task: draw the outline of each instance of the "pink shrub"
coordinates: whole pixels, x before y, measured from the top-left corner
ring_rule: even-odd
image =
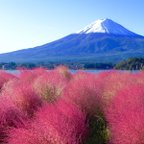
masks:
[[[135,77],[133,76],[134,75],[128,72],[121,72],[111,71],[111,73],[110,71],[108,75],[104,80],[104,88],[102,96],[105,104],[107,106],[112,102],[110,101],[114,98],[112,97],[115,97],[120,90],[131,85],[135,84],[137,81]]]
[[[89,144],[89,143],[93,144],[97,143],[102,144],[107,142],[107,132],[105,120],[103,113],[103,100],[101,95],[103,91],[103,82],[99,77],[98,75],[91,74],[80,72],[79,72],[74,75],[73,78],[64,90],[63,92],[63,96],[62,97],[67,101],[69,101],[77,105],[80,109],[86,113],[87,118],[87,122],[88,132],[85,138],[85,144]]]
[[[144,85],[137,85],[126,88],[125,88],[119,92],[117,96],[113,99],[111,104],[110,105],[110,106],[106,112],[107,119],[110,130],[111,136],[111,142],[115,144],[143,144],[144,142],[144,128],[143,130],[144,124]]]
[[[133,74],[133,76],[135,79],[135,83],[137,83],[144,84],[144,71],[140,71],[140,72]]]
[[[76,80],[82,79],[92,76],[96,76],[96,75],[89,73],[79,70],[78,71],[77,70],[75,74],[73,74],[73,79]]]
[[[41,68],[36,68],[32,70],[24,69],[20,69],[19,77],[21,81],[26,82],[24,83],[32,84],[35,79],[36,78],[41,75],[47,72],[47,69]]]
[[[32,116],[39,106],[41,106],[42,102],[42,101],[39,96],[35,93],[31,86],[27,85],[27,83],[24,83],[18,80],[16,81],[12,81],[10,82],[6,85],[4,90],[3,91],[2,96],[5,97],[6,97],[12,101],[13,103],[14,104],[22,111],[29,116]]]
[[[0,143],[4,142],[4,140],[7,136],[8,138],[7,131],[10,129],[14,127],[16,128],[21,127],[23,127],[24,124],[27,119],[23,113],[14,105],[13,104],[11,101],[5,98],[0,98]]]
[[[77,144],[81,143],[82,138],[85,133],[86,129],[85,122],[85,117],[83,113],[76,107],[75,106],[70,104],[63,101],[60,102],[56,104],[48,104],[41,108],[38,113],[37,112],[36,118],[32,123],[29,129],[15,129],[10,132],[10,137],[8,140],[8,144]]]
[[[55,70],[57,72],[67,79],[70,80],[72,78],[72,74],[70,73],[68,68],[64,66],[61,65],[61,66],[56,67]]]
[[[0,71],[0,91],[1,89],[6,82],[8,82],[8,81],[16,78],[17,77],[13,75],[4,71]]]
[[[66,77],[54,70],[55,71],[48,71],[48,72],[44,74],[39,76],[34,82],[33,87],[37,94],[41,96],[42,98],[48,102],[54,102],[61,94],[64,88],[68,82],[69,81]]]
[[[83,110],[87,113],[92,114],[99,112],[102,110],[102,99],[101,94],[103,90],[103,88],[102,81],[96,76],[92,74],[85,74],[83,73],[82,75],[78,74],[76,74],[67,86],[63,92],[63,97],[68,101],[70,101],[76,104]]]

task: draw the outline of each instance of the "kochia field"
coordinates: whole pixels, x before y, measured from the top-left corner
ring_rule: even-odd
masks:
[[[64,66],[59,66],[53,70],[49,70],[41,68],[37,68],[32,70],[21,69],[19,74],[13,75],[4,71],[0,71],[0,144],[143,144],[144,142],[144,71],[142,71],[135,73],[115,71],[102,72],[97,74],[88,73],[79,71],[73,74]]]

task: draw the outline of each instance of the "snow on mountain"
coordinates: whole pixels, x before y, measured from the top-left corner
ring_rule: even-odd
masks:
[[[82,34],[95,33],[102,33],[113,34],[117,35],[132,36],[136,36],[138,35],[128,30],[119,24],[109,19],[99,19],[89,25],[87,26],[83,29],[76,33]]]

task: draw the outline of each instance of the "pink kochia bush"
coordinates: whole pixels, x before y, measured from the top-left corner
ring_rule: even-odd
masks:
[[[63,92],[63,97],[68,101],[70,101],[76,104],[80,107],[80,109],[86,112],[87,113],[92,114],[101,112],[102,104],[102,99],[101,94],[103,89],[102,88],[101,82],[98,78],[98,77],[92,74],[79,73],[75,75],[71,81],[67,86]]]
[[[31,86],[30,86],[25,83],[18,81],[14,82],[16,81],[10,81],[12,82],[7,84],[9,85],[6,85],[4,91],[3,89],[2,97],[7,97],[5,98],[12,100],[10,101],[14,103],[13,104],[17,107],[28,116],[30,116],[31,117],[37,109],[39,107],[42,105],[42,101],[40,97],[35,93]]]
[[[133,84],[136,83],[136,79],[134,78],[133,74],[126,72],[119,72],[115,71],[111,71],[109,72],[103,73],[102,77],[101,77],[104,81],[104,88],[102,96],[105,104],[107,107],[111,102],[111,101],[117,94],[121,89]],[[105,73],[105,77],[104,75]]]
[[[54,71],[48,71],[48,72],[43,74],[36,78],[33,84],[33,87],[36,93],[42,97],[42,99],[46,100],[48,102],[54,102],[61,94],[66,85],[69,82],[70,78],[70,74],[69,76],[67,72],[63,73],[61,72],[62,70],[59,72],[57,72],[58,70]]]
[[[106,112],[108,124],[110,129],[111,141],[114,144],[143,144],[144,142],[144,84],[142,85],[134,85],[127,88],[125,88],[118,93],[118,94],[113,100],[110,106]]]
[[[82,142],[83,137],[86,133],[85,116],[76,106],[66,102],[62,100],[54,104],[47,104],[45,105],[37,112],[36,117],[29,127],[26,129],[13,129],[10,133],[10,137],[8,140],[8,144],[78,144]]]
[[[47,69],[41,68],[37,68],[30,70],[24,69],[20,69],[20,72],[18,76],[20,80],[21,81],[22,81],[30,85],[31,84],[32,84],[35,79],[36,78],[41,75],[47,72]]]
[[[9,130],[13,128],[23,127],[27,119],[27,118],[13,103],[8,99],[4,98],[0,98],[0,143],[4,142],[4,138],[9,136],[7,134],[8,130]]]
[[[0,71],[0,91],[1,89],[5,83],[9,82],[8,81],[16,78],[17,77],[13,75],[4,71]]]
[[[69,84],[68,84],[63,93],[63,98],[67,101],[69,101],[77,105],[79,108],[80,109],[86,113],[87,118],[88,132],[85,139],[85,143],[88,144],[90,143],[93,144],[97,143],[102,144],[106,142],[107,140],[107,131],[104,117],[103,112],[103,101],[101,96],[103,89],[103,82],[99,79],[98,75],[90,74],[83,73],[79,72],[73,78]]]

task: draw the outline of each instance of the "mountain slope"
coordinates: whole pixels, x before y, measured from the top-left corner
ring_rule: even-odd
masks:
[[[64,61],[73,62],[91,61],[104,62],[116,62],[120,60],[125,59],[129,57],[142,57],[144,54],[144,37],[143,37],[132,32],[126,29],[120,25],[108,19],[105,19],[98,23],[96,21],[94,25],[87,26],[90,28],[88,29],[84,28],[84,29],[77,33],[69,35],[63,38],[53,42],[40,46],[33,48],[22,50],[17,51],[0,55],[0,61],[3,62],[13,61],[18,62],[61,62],[59,61],[66,62]]]

